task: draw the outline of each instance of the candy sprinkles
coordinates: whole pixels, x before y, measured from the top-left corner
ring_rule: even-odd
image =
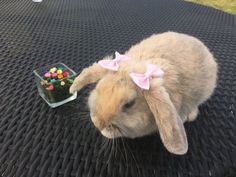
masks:
[[[59,102],[64,100],[70,97],[72,94],[69,93],[69,89],[70,87],[73,83],[73,78],[69,77],[71,76],[69,71],[68,71],[63,67],[53,67],[48,70],[44,72],[43,76],[40,77],[44,79],[40,81],[40,88],[43,92],[46,98],[50,103]]]

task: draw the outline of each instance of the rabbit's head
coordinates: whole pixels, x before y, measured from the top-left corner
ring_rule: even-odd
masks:
[[[76,78],[70,89],[71,92],[77,91],[86,85],[91,83],[98,82],[95,89],[91,93],[88,100],[88,104],[90,109],[90,113],[91,119],[94,124],[105,137],[110,138],[114,138],[122,136],[132,138],[143,136],[155,131],[159,131],[162,141],[166,148],[171,152],[175,154],[182,154],[186,153],[188,148],[186,136],[182,120],[180,118],[163,84],[163,76],[150,78],[150,89],[143,89],[139,87],[137,81],[135,82],[130,73],[134,72],[139,73],[145,73],[147,68],[147,63],[140,62],[136,63],[130,59],[131,60],[120,63],[118,71],[112,71],[103,67],[99,64],[95,63],[95,64],[83,70],[81,74]]]

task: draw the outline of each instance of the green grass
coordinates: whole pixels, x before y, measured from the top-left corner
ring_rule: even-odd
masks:
[[[226,12],[231,14],[236,15],[236,0],[187,0],[187,1],[196,3],[212,7]]]

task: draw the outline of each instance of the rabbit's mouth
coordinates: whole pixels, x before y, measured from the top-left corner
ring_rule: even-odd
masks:
[[[110,125],[106,127],[101,131],[102,135],[110,139],[121,137],[122,135],[120,128],[118,126],[111,124],[113,125]]]

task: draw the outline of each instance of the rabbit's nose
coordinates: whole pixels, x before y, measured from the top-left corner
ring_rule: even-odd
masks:
[[[102,120],[101,120],[98,118],[94,116],[92,117],[91,118],[91,119],[95,126],[97,128],[101,131],[102,130],[105,128],[105,122]]]

